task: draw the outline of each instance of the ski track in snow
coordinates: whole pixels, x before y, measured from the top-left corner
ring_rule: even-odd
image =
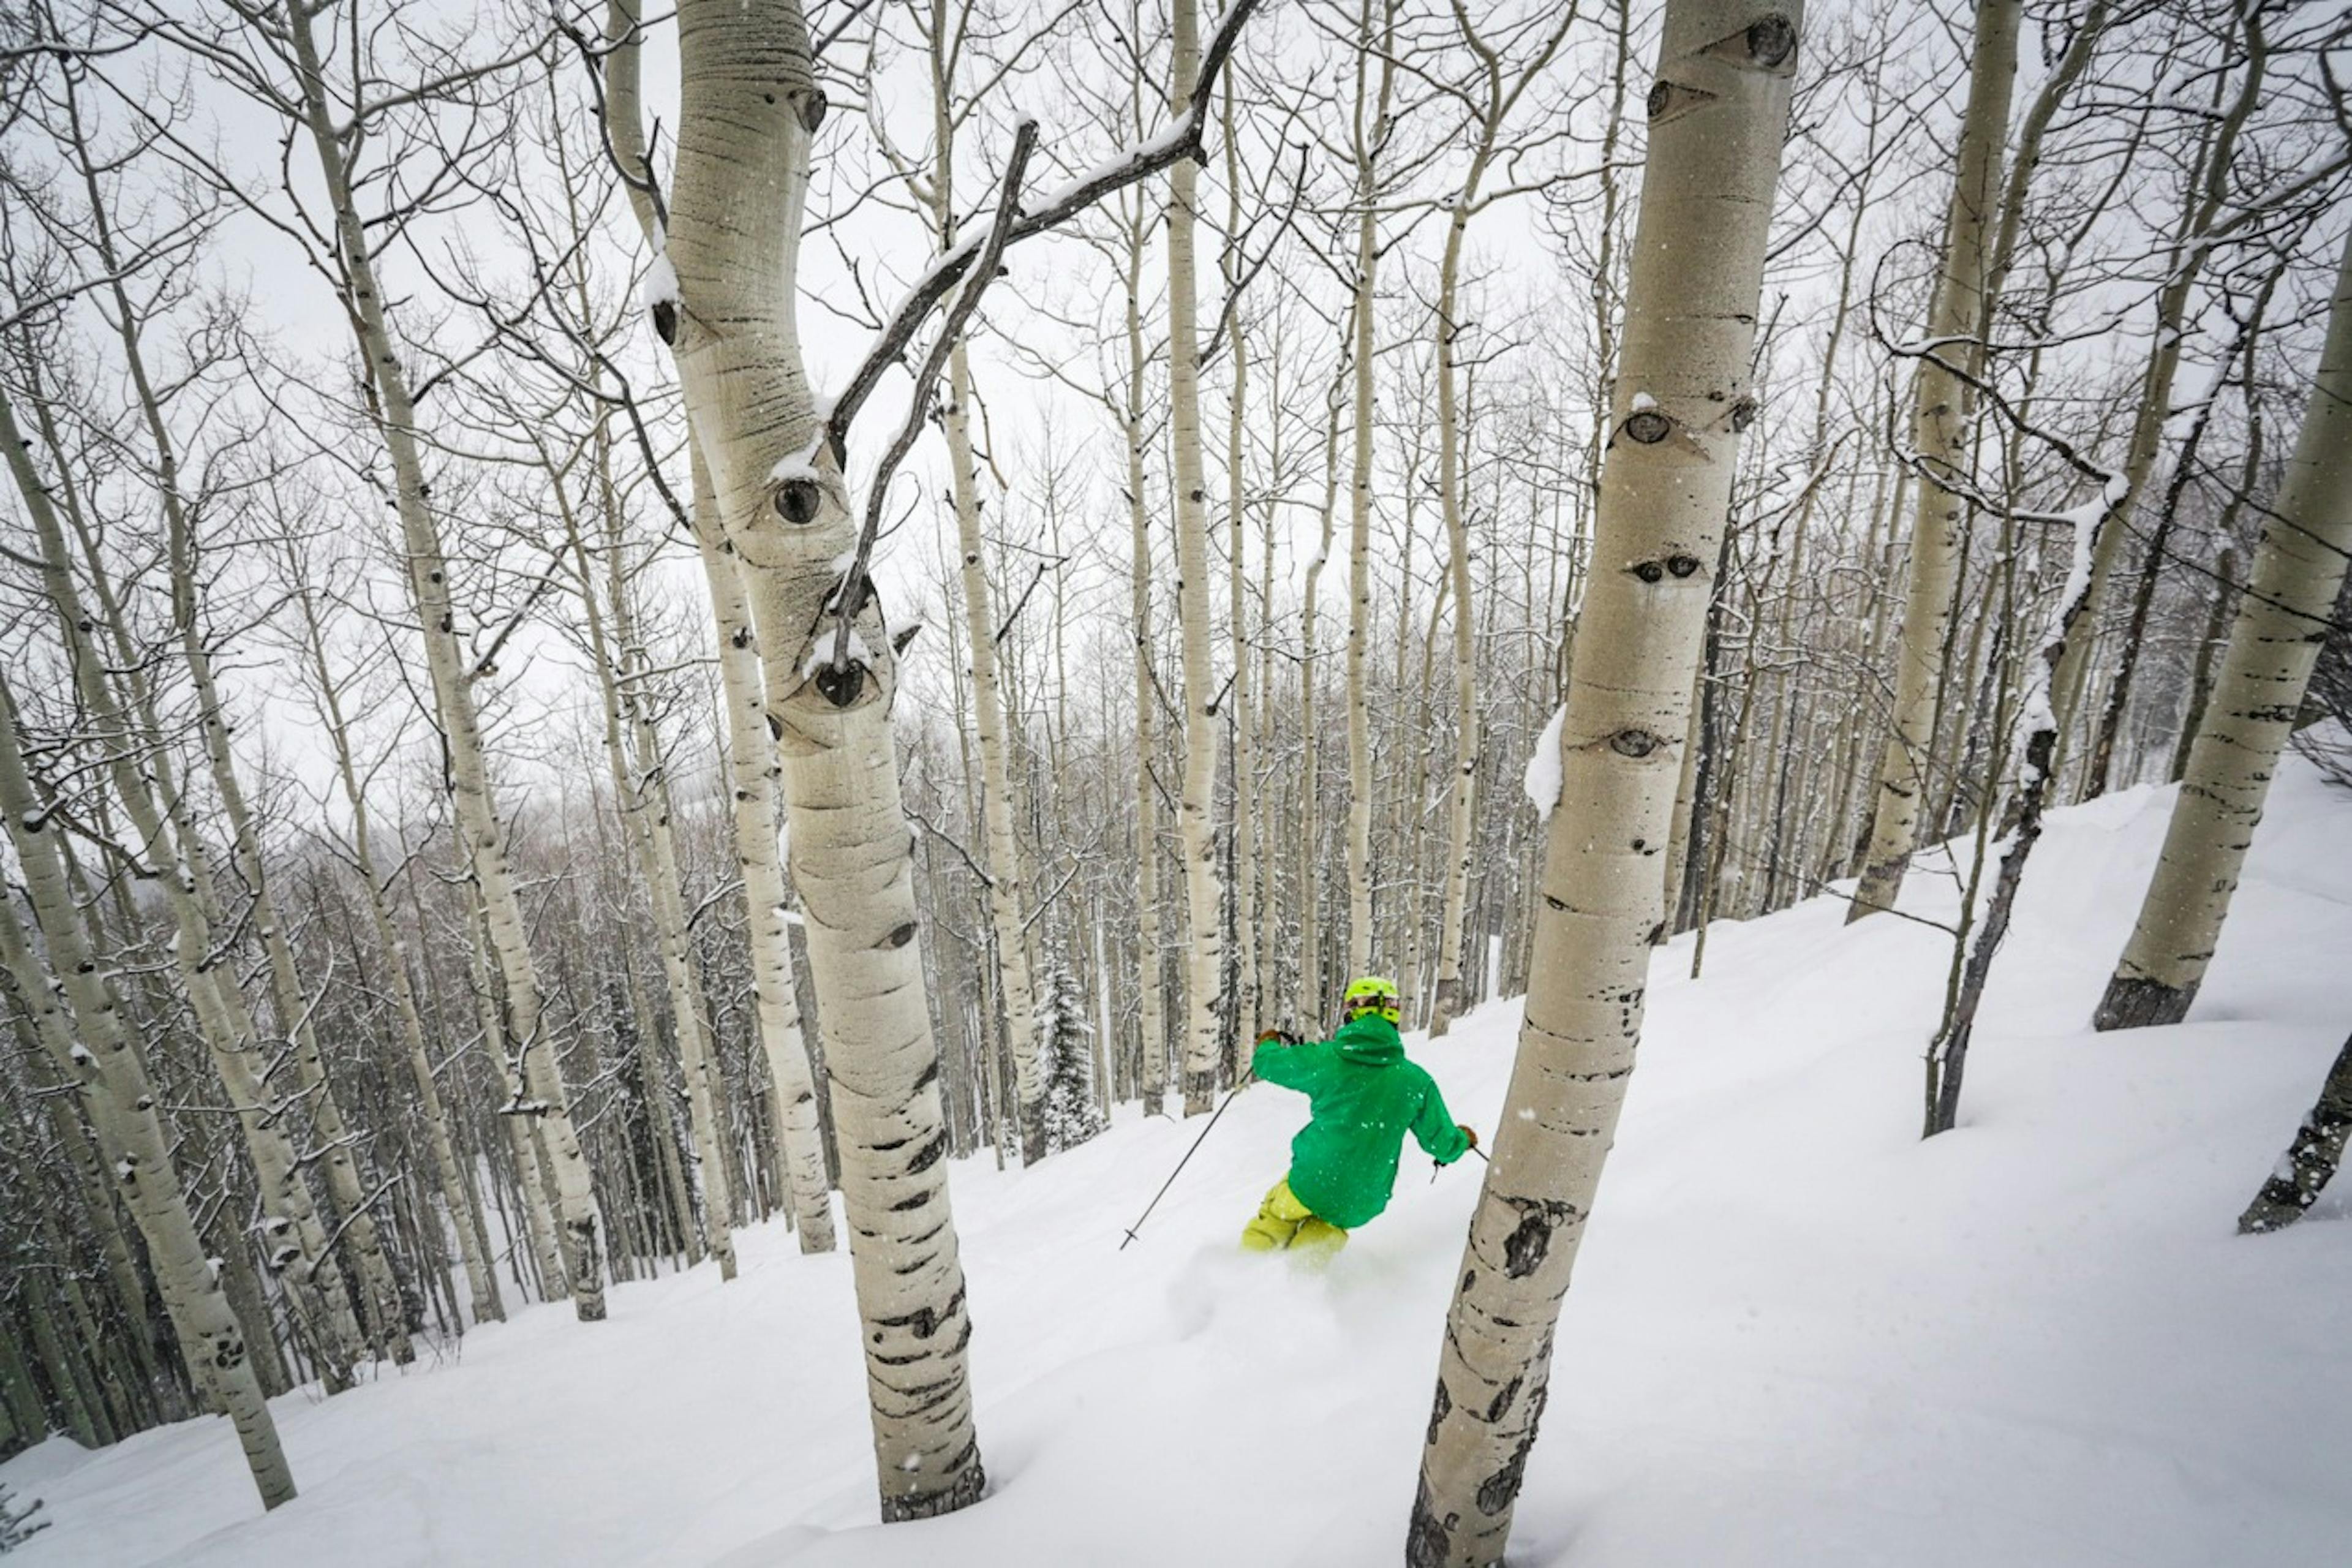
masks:
[[[2170,793],[2141,789],[2053,816],[1986,999],[1958,1133],[1919,1143],[1921,1060],[1949,947],[1925,926],[1880,918],[1848,931],[1831,899],[1712,932],[1705,981],[1689,984],[1687,936],[1659,952],[1643,1057],[1560,1331],[1549,1410],[1517,1515],[1514,1565],[2173,1566],[2342,1562],[2352,1526],[2343,1305],[2352,1295],[2352,1177],[2287,1234],[2242,1240],[2231,1223],[2288,1139],[2352,1017],[2352,801],[2288,759],[2191,1024],[2101,1037],[2085,1022],[2128,929],[2164,829]],[[611,1290],[612,1321],[577,1325],[567,1304],[536,1307],[331,1403],[303,1390],[274,1405],[302,1497],[263,1517],[225,1422],[184,1423],[91,1455],[57,1438],[0,1469],[56,1521],[17,1557],[25,1568],[565,1563],[570,1568],[1141,1564],[1347,1568],[1399,1561],[1445,1306],[1478,1171],[1432,1169],[1409,1149],[1394,1205],[1324,1272],[1236,1252],[1236,1232],[1284,1164],[1304,1101],[1265,1086],[1246,1091],[1125,1254],[1118,1241],[1200,1127],[1123,1112],[1112,1133],[1027,1175],[965,1160],[951,1177],[975,1322],[974,1373],[991,1497],[950,1519],[878,1528],[846,1257],[803,1258],[779,1224],[739,1233],[742,1279],[721,1288],[713,1267]],[[1493,1129],[1517,1011],[1501,1003],[1412,1047],[1465,1121]],[[1957,899],[1948,879],[1920,875],[1904,896],[1913,912],[1948,919]]]

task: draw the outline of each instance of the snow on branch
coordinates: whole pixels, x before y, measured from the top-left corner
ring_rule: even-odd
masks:
[[[1193,93],[1181,113],[1158,134],[1115,155],[1017,211],[998,249],[1057,227],[1115,192],[1201,153],[1218,79],[1243,27],[1259,0],[1234,0],[1208,42]],[[908,292],[836,398],[827,420],[825,437],[837,460],[845,457],[848,428],[886,371],[903,357],[924,321],[967,273],[989,237],[971,236],[938,255]]]
[[[919,437],[929,409],[932,393],[948,356],[996,272],[1020,211],[1019,196],[1025,168],[1037,142],[1037,122],[1025,117],[1020,121],[1005,170],[997,212],[976,253],[980,263],[941,325],[919,371],[905,419],[868,486],[866,512],[853,560],[836,592],[837,626],[829,664],[835,677],[845,675],[853,660],[851,624],[861,606],[866,588],[872,552],[877,540],[889,481]],[[804,678],[814,677],[814,667],[803,670]],[[788,477],[779,464],[779,479]],[[870,662],[870,653],[856,662]]]

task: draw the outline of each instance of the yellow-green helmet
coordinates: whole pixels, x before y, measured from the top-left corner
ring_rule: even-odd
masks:
[[[1398,990],[1394,980],[1379,976],[1366,976],[1353,980],[1345,990],[1342,1013],[1347,1022],[1369,1014],[1377,1015],[1394,1026],[1402,1021]]]

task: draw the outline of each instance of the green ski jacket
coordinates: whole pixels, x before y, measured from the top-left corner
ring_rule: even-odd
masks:
[[[1252,1061],[1256,1077],[1307,1094],[1312,1120],[1293,1140],[1289,1183],[1294,1194],[1320,1218],[1345,1230],[1379,1215],[1390,1201],[1406,1131],[1439,1163],[1451,1163],[1467,1152],[1468,1141],[1455,1124],[1429,1073],[1405,1058],[1397,1028],[1383,1019],[1367,1015],[1343,1026],[1333,1040],[1287,1046],[1270,1040],[1258,1045]]]

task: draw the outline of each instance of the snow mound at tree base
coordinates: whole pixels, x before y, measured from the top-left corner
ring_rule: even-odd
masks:
[[[2287,1234],[2240,1239],[2231,1226],[2311,1100],[2352,1016],[2352,797],[2288,760],[2194,1021],[2179,1028],[2097,1037],[2086,1022],[2128,930],[2163,832],[2170,792],[2138,791],[2053,816],[1986,1002],[1957,1133],[1920,1143],[1921,1052],[1941,995],[1949,942],[1927,925],[1881,916],[1848,930],[1833,899],[1710,933],[1705,979],[1688,982],[1689,938],[1659,952],[1643,1056],[1559,1334],[1549,1412],[1517,1514],[1515,1564],[2189,1565],[2341,1561],[2352,1534],[2352,1371],[2342,1308],[2352,1293],[2352,1178]],[[300,1393],[276,1405],[302,1498],[262,1517],[224,1423],[195,1421],[62,1464],[51,1444],[0,1469],[57,1521],[13,1561],[42,1565],[727,1564],[727,1568],[1294,1564],[1341,1568],[1399,1562],[1445,1306],[1479,1173],[1407,1156],[1393,1206],[1324,1269],[1236,1252],[1234,1238],[1284,1164],[1303,1101],[1267,1086],[1246,1091],[1127,1251],[1118,1243],[1200,1126],[1136,1119],[1027,1174],[965,1161],[952,1175],[975,1320],[974,1371],[990,1497],[950,1519],[878,1528],[845,1258],[803,1258],[776,1226],[742,1233],[742,1279],[722,1289],[710,1268],[612,1292],[613,1321],[580,1326],[562,1303],[468,1334],[460,1351],[330,1402]],[[1482,1131],[1495,1123],[1514,1039],[1516,1005],[1494,1005],[1412,1049]],[[1907,912],[1948,921],[1958,894],[1927,866],[1906,895]]]

